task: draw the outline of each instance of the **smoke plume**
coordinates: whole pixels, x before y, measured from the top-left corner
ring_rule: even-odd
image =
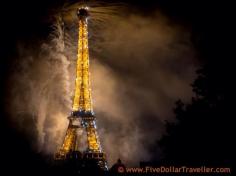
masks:
[[[131,14],[112,21],[105,28],[97,30],[98,34],[91,33],[90,40],[92,92],[94,109],[97,117],[97,125],[102,146],[107,155],[110,165],[120,158],[128,165],[137,165],[139,161],[152,159],[153,147],[157,154],[159,150],[156,143],[163,133],[165,120],[171,120],[173,116],[172,111],[174,103],[179,98],[188,101],[192,94],[190,85],[194,77],[195,64],[194,51],[191,45],[189,32],[182,27],[175,24],[159,13],[155,13],[152,17]],[[64,46],[64,40],[61,28],[57,27],[57,32],[50,42],[44,42],[36,51],[29,46],[19,46],[19,57],[14,66],[14,72],[10,80],[11,88],[10,92],[9,113],[14,112],[10,115],[19,128],[31,128],[23,123],[25,119],[31,122],[36,129],[29,131],[37,136],[31,141],[36,144],[37,150],[49,154],[53,154],[61,144],[68,124],[67,117],[71,110],[74,85],[76,53],[75,54],[76,43]]]

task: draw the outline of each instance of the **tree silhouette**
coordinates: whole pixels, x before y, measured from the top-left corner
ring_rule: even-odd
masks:
[[[166,133],[159,142],[164,154],[166,160],[177,162],[192,163],[206,162],[213,163],[224,163],[232,161],[233,146],[232,127],[232,110],[230,107],[229,97],[231,93],[227,84],[227,75],[219,71],[220,65],[216,66],[207,64],[202,68],[197,71],[197,78],[192,85],[195,94],[190,104],[185,104],[180,100],[176,101],[176,106],[174,110],[176,117],[176,122],[166,122]]]

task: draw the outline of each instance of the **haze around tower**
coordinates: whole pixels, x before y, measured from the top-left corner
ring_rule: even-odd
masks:
[[[161,157],[161,153],[156,142],[164,133],[163,125],[165,120],[173,118],[172,110],[175,101],[179,98],[188,101],[192,94],[190,85],[193,79],[196,65],[194,49],[191,45],[189,30],[173,22],[157,9],[149,17],[132,11],[123,16],[110,20],[104,28],[91,28],[91,35],[89,39],[90,50],[93,105],[98,121],[99,135],[109,162],[113,163],[119,158],[129,165],[137,164],[140,160],[150,160],[154,153]],[[9,92],[8,110],[14,124],[21,131],[25,132],[36,151],[48,154],[53,154],[62,141],[68,123],[67,117],[71,109],[74,84],[75,59],[76,57],[74,36],[76,32],[72,25],[68,30],[69,44],[64,42],[63,32],[57,23],[54,34],[49,41],[37,40],[37,47],[21,40],[18,45],[18,58],[14,64],[15,69],[9,81],[11,88]]]

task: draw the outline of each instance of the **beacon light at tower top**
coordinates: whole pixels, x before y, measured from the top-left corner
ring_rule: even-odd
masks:
[[[57,17],[61,17],[63,21],[66,25],[70,25],[74,23],[78,20],[78,17],[81,18],[85,17],[85,19],[90,19],[90,23],[92,24],[90,27],[90,31],[93,31],[94,26],[101,26],[101,24],[104,28],[110,20],[111,21],[118,18],[122,13],[120,12],[126,11],[125,9],[126,5],[122,3],[109,3],[101,1],[89,1],[83,2],[85,1],[78,1],[80,2],[72,3],[65,3],[62,7],[57,10],[59,11],[55,11]]]
[[[77,16],[80,18],[86,18],[87,19],[89,15],[89,10],[88,12],[89,8],[90,7],[85,6],[83,7],[78,8],[77,12]]]

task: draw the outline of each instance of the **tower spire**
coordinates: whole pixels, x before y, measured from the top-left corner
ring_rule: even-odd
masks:
[[[79,152],[83,160],[92,160],[96,161],[99,166],[104,169],[107,169],[106,159],[101,147],[96,127],[96,118],[94,114],[92,105],[91,88],[90,80],[89,63],[88,33],[88,24],[87,19],[89,15],[87,6],[82,8],[78,9],[77,13],[78,19],[78,50],[76,68],[75,91],[74,96],[72,110],[70,117],[68,117],[69,121],[69,125],[66,134],[63,144],[59,151],[56,154],[56,159],[67,159],[69,154],[71,157],[71,153],[78,153]],[[78,135],[78,131],[85,131],[87,138],[87,150],[80,152],[80,147],[79,143],[81,136]]]
[[[87,21],[88,13],[86,8],[83,8],[78,10],[78,21],[79,25],[78,44],[78,49],[76,73],[75,89],[75,93],[73,103],[73,112],[82,113],[88,114],[86,113],[93,114],[92,102],[91,91],[90,79],[89,64],[89,60],[88,39],[88,26]]]

